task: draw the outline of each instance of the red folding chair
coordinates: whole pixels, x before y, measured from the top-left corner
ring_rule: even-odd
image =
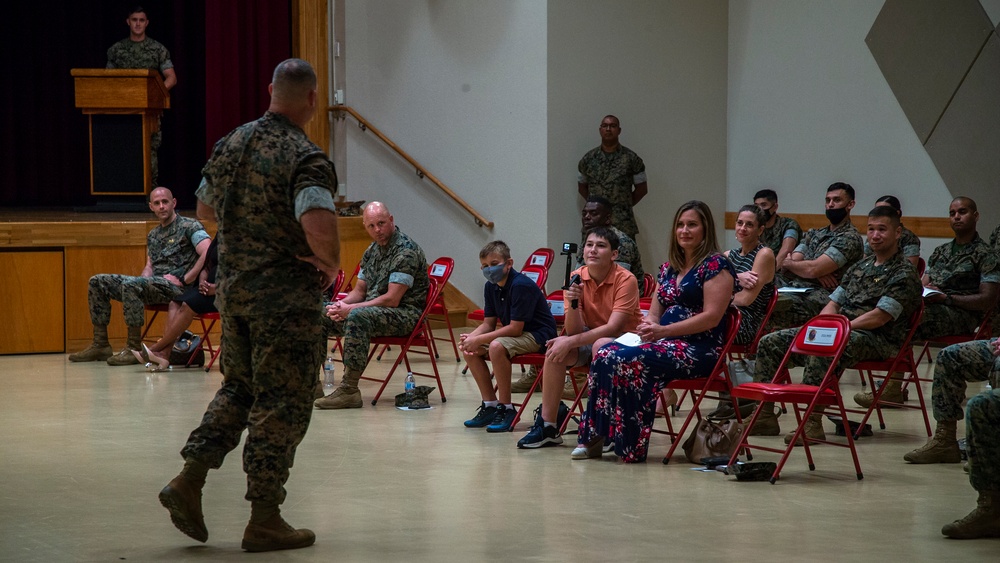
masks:
[[[861,372],[863,380],[866,374],[873,391],[873,403],[867,410],[851,409],[846,409],[848,413],[864,414],[855,434],[855,439],[859,438],[864,427],[873,411],[877,412],[880,428],[884,430],[886,426],[881,409],[881,405],[890,405],[897,408],[916,409],[920,411],[924,420],[928,438],[933,435],[929,421],[922,389],[920,385],[913,353],[912,338],[923,317],[924,307],[922,301],[909,319],[910,327],[899,351],[895,357],[887,360],[877,360],[860,362],[853,367]],[[886,385],[876,386],[876,379],[887,380],[891,374],[897,372],[907,374],[903,381],[915,383],[919,405],[911,405],[881,400]],[[885,375],[874,375],[875,371],[886,372]]]
[[[775,308],[779,295],[777,286],[775,285],[763,318],[759,327],[751,343],[747,344],[731,344],[729,351],[729,359],[732,360],[749,355],[755,355],[760,340],[767,332],[765,328]]]
[[[522,271],[529,266],[540,266],[546,270],[550,268],[554,260],[555,254],[554,250],[549,248],[540,248],[532,252],[526,260],[522,269]]]
[[[741,449],[746,449],[748,459],[753,459],[749,451],[753,449],[783,453],[769,481],[774,485],[786,461],[801,438],[810,470],[816,470],[809,443],[823,443],[850,449],[858,480],[864,479],[858,458],[853,435],[849,428],[845,428],[847,444],[823,440],[811,439],[804,434],[804,423],[818,406],[836,406],[843,424],[847,425],[847,415],[836,374],[837,367],[848,342],[850,331],[850,321],[843,315],[820,314],[805,323],[799,331],[778,367],[775,375],[770,383],[755,382],[747,383],[734,387],[730,393],[731,397],[757,401],[758,405],[742,433],[739,445],[727,463],[731,468],[736,464]],[[783,449],[749,444],[747,440],[751,430],[762,412],[765,403],[792,403],[797,423],[791,442]],[[826,357],[831,359],[830,365],[820,385],[792,384],[787,366],[792,354]]]
[[[361,268],[360,261],[356,266],[350,278],[344,281],[342,276],[338,275],[338,283],[334,283],[337,287],[336,291],[331,291],[330,293],[336,301],[345,298],[351,290]],[[330,350],[331,354],[339,350],[341,354],[341,359],[343,356],[342,337],[333,337],[334,343]]]
[[[700,405],[705,398],[710,396],[719,399],[722,392],[730,393],[730,399],[736,414],[737,421],[741,421],[737,402],[730,392],[733,388],[727,369],[729,349],[738,332],[741,315],[739,309],[734,306],[729,306],[724,317],[726,323],[725,338],[718,360],[710,373],[707,377],[688,379],[676,379],[668,383],[664,389],[691,393],[694,402],[679,431],[673,433],[669,415],[669,409],[664,409],[663,415],[668,425],[668,431],[660,431],[671,436],[671,445],[666,455],[663,459],[663,464],[668,464],[686,430],[694,419],[701,420]],[[667,401],[663,389],[660,394],[661,404],[666,405]]]
[[[205,364],[205,371],[209,372],[217,359],[221,353],[222,346],[221,342],[213,345],[210,334],[217,322],[221,320],[219,312],[209,312],[195,317],[199,322],[202,328],[202,338],[197,349],[201,349],[205,350],[209,357],[209,361]],[[193,353],[188,362],[188,366],[195,355]]]
[[[360,379],[381,382],[382,384],[372,401],[372,405],[376,404],[398,366],[403,362],[407,371],[416,376],[434,378],[443,404],[447,400],[444,392],[442,382],[437,367],[433,347],[433,339],[426,318],[441,292],[443,287],[436,278],[431,277],[429,281],[429,289],[427,303],[415,325],[414,329],[409,335],[400,337],[392,336],[372,337],[371,342],[371,348],[368,359],[370,361],[379,347],[385,345],[398,346],[400,350],[385,379],[380,379],[362,375]],[[411,353],[428,355],[433,373],[425,373],[414,371],[407,356]]]
[[[641,297],[644,298],[651,298],[656,288],[656,281],[653,275],[647,272],[643,276],[643,281]]]
[[[982,321],[974,333],[961,335],[951,335],[938,337],[925,341],[920,353],[916,360],[918,366],[925,356],[931,362],[930,347],[941,348],[956,344],[977,340],[990,339],[992,332],[992,321],[995,310],[995,304],[985,311]]]
[[[442,290],[438,297],[437,302],[433,304],[426,321],[443,319],[448,331],[448,338],[433,336],[433,332],[428,325],[428,330],[432,336],[435,357],[439,358],[435,341],[441,340],[451,342],[457,363],[460,359],[456,341]],[[454,260],[449,257],[441,257],[428,266],[428,276],[437,280],[441,287],[445,287],[454,269]]]
[[[159,313],[168,313],[169,309],[169,305],[165,303],[163,304],[148,304],[144,305],[145,311],[152,313],[144,328],[141,336],[141,340],[146,340],[146,336]]]

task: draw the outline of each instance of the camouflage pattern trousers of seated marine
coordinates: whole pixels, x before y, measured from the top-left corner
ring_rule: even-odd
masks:
[[[200,426],[192,432],[181,452],[182,458],[197,460],[211,468],[220,468],[227,454],[238,446],[244,429],[248,430],[243,453],[243,468],[247,476],[247,501],[280,504],[285,498],[284,484],[288,478],[297,447],[306,434],[312,415],[315,386],[324,355],[326,341],[319,311],[289,311],[280,315],[246,316],[221,315],[223,325],[221,367],[224,374],[223,383],[204,414]]]
[[[967,382],[980,382],[990,380],[995,388],[1000,382],[1000,360],[992,355],[994,339],[970,341],[945,347],[939,352],[934,363],[934,373],[932,390],[933,417],[938,421],[947,422],[960,420],[963,416],[962,403],[966,397]]]
[[[995,387],[969,399],[966,412],[966,447],[969,463],[970,484],[976,491],[1000,491],[1000,390]]]
[[[166,304],[183,292],[183,288],[174,285],[163,277],[143,277],[114,274],[96,274],[89,279],[88,300],[92,323],[96,326],[107,326],[110,322],[112,300],[123,302],[125,324],[130,327],[142,327],[145,322],[144,306],[148,304]]]
[[[334,321],[324,315],[324,325],[327,337],[342,337],[343,360],[345,368],[354,370],[359,374],[363,372],[367,365],[370,346],[372,337],[383,336],[408,336],[413,330],[422,312],[420,309],[411,307],[360,307],[350,311],[345,321]]]

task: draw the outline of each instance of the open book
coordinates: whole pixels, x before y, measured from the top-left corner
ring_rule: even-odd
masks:
[[[926,287],[924,287],[923,290],[923,297],[926,298],[926,297],[938,294],[944,295],[944,293],[938,290]]]

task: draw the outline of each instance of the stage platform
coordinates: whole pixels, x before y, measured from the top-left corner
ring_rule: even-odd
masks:
[[[80,211],[68,208],[35,208],[13,209],[0,209],[0,311],[3,315],[3,336],[0,340],[0,354],[72,352],[85,348],[92,339],[92,325],[89,315],[87,291],[89,277],[99,273],[140,274],[146,262],[146,234],[158,224],[152,213]],[[345,271],[351,272],[372,240],[363,228],[361,217],[339,217],[338,224],[341,241],[341,263]],[[454,324],[462,325],[472,302],[449,284],[445,291],[445,298]],[[113,302],[109,337],[116,348],[124,344],[127,332],[120,303]],[[154,323],[149,336],[158,337],[162,332],[162,314]],[[214,236],[217,225],[206,221],[206,230]],[[182,216],[195,217],[194,210],[177,210]]]

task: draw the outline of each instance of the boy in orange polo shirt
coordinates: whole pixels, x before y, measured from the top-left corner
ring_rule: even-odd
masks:
[[[626,332],[635,330],[642,317],[639,306],[639,293],[635,278],[630,272],[615,263],[618,254],[619,238],[609,227],[595,227],[588,232],[583,253],[585,265],[572,273],[571,280],[578,275],[579,281],[571,284],[564,292],[565,315],[564,334],[546,342],[546,357],[542,373],[542,409],[531,429],[517,444],[517,448],[537,448],[558,445],[563,442],[556,424],[567,367],[589,365],[592,354],[592,346],[598,339],[606,337],[615,338]]]

